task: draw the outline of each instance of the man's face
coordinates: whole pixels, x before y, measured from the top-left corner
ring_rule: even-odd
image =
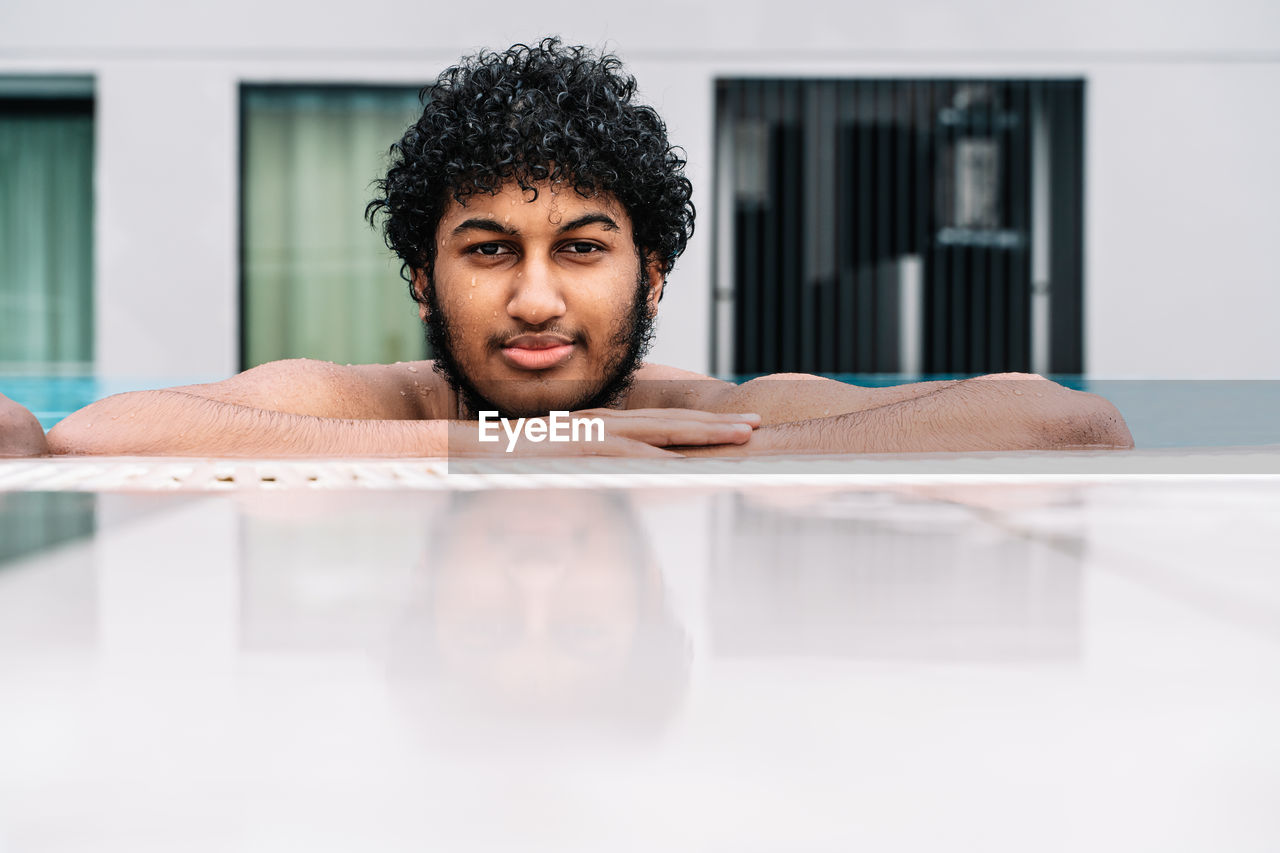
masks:
[[[441,370],[472,411],[497,410],[508,416],[540,416],[552,410],[576,410],[610,404],[625,391],[648,346],[663,278],[655,266],[642,266],[635,246],[630,217],[607,193],[584,199],[571,188],[540,184],[536,200],[512,182],[496,195],[474,194],[463,204],[453,202],[439,224],[436,236],[437,254],[432,282],[420,274],[414,280],[421,298],[420,311]]]
[[[443,659],[460,678],[517,704],[573,699],[579,690],[621,674],[638,640],[644,622],[662,615],[645,609],[659,603],[660,576],[645,557],[646,546],[627,502],[581,490],[540,493],[540,500],[530,502],[522,492],[497,490],[468,496],[450,516],[447,531],[435,544],[434,640]]]

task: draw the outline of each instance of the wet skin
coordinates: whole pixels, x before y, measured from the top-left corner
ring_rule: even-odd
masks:
[[[648,456],[807,453],[888,453],[1133,447],[1121,414],[1107,401],[1028,374],[1009,374],[881,388],[864,388],[808,375],[778,374],[737,385],[676,368],[644,363],[635,373],[636,384],[602,410],[603,391],[630,371],[643,323],[655,316],[664,281],[658,265],[641,263],[627,212],[608,194],[584,198],[571,189],[540,184],[536,196],[512,183],[493,195],[480,194],[450,205],[438,227],[432,281],[419,269],[413,280],[422,318],[448,328],[453,377],[466,379],[452,388],[430,363],[342,366],[306,360],[275,361],[218,383],[115,396],[75,412],[50,431],[48,448],[61,454],[403,456],[486,455],[496,448],[479,443],[476,429],[457,420],[476,417],[474,406],[460,405],[458,387],[511,416],[544,416],[550,411],[591,409],[590,416],[604,416],[606,442],[526,445],[517,452]]]
[[[414,279],[423,321],[444,319],[454,370],[477,395],[507,412],[525,416],[580,408],[600,390],[632,370],[640,322],[655,315],[664,280],[655,264],[643,269],[626,211],[608,194],[584,198],[572,189],[540,184],[535,195],[511,183],[494,196],[479,194],[451,207],[439,224],[433,283],[420,272]],[[432,318],[432,305],[445,317]]]

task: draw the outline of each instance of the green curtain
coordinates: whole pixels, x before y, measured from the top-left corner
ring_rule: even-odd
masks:
[[[89,372],[93,364],[93,225],[93,123],[91,103],[61,105],[54,101],[6,101],[0,102],[0,369],[24,372]]]
[[[373,181],[385,173],[389,147],[422,112],[415,90],[324,89],[289,87],[255,87],[243,90],[243,162],[244,332],[246,368],[279,358],[310,357],[345,363],[389,362],[425,358],[425,343],[416,308],[399,274],[399,262],[363,218],[366,204],[374,193]]]

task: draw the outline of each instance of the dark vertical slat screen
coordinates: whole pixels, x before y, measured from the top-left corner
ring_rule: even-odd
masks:
[[[755,106],[749,92],[744,86],[720,84],[717,94],[727,102],[721,114],[732,117],[720,128],[720,132],[734,134],[733,146],[736,152],[730,178],[732,185],[731,196],[731,211],[718,211],[719,215],[733,215],[732,247],[734,286],[733,341],[755,341],[757,337],[756,320],[758,309],[755,282],[756,271],[754,257],[758,239],[758,222],[759,211],[755,204],[745,197],[743,175],[753,164],[741,162],[744,156],[737,138],[739,125],[754,120]]]
[[[825,271],[820,283],[821,287],[819,304],[818,333],[819,342],[815,355],[815,362],[810,369],[816,371],[822,370],[823,365],[839,365],[839,353],[837,343],[838,293],[840,285],[840,265],[838,252],[832,251],[837,255]],[[838,132],[839,95],[836,83],[825,82],[820,89],[819,109],[826,115],[832,117]],[[837,131],[831,135],[827,142],[825,167],[829,172],[830,179],[835,180],[838,187],[840,160],[840,137]],[[837,191],[834,201],[834,209],[828,212],[828,222],[825,227],[832,229],[838,234],[840,215],[838,211],[840,195]],[[834,247],[839,241],[833,241],[830,245]]]
[[[1031,142],[1031,83],[1010,87],[1006,95],[1011,124],[1009,131],[1009,178],[1001,192],[1002,203],[1007,211],[1009,225],[1012,231],[1026,236],[1020,258],[1010,257],[1009,262],[1002,267],[1004,274],[1004,294],[1007,301],[1008,315],[1003,363],[1009,365],[1008,370],[1026,372],[1031,369],[1030,338],[1031,312],[1031,256],[1030,243],[1031,225],[1030,164]]]
[[[993,328],[999,323],[993,313],[993,302],[990,278],[993,255],[993,247],[977,246],[971,254],[971,269],[970,278],[975,316],[969,331],[971,359],[969,371],[974,372],[990,372],[989,345]],[[968,130],[980,139],[991,140],[994,134],[992,97],[980,98],[972,111],[973,115]],[[999,184],[999,172],[994,172],[991,184]],[[985,90],[981,83],[971,83],[975,89]]]
[[[868,281],[867,267],[871,252],[871,207],[873,200],[871,147],[873,128],[868,118],[868,93],[871,83],[867,81],[855,82],[855,129],[857,168],[854,186],[845,189],[855,194],[856,204],[854,268],[856,333],[856,352],[855,371],[869,371],[874,340],[873,293]]]
[[[1005,272],[1009,265],[1010,251],[992,247],[986,251],[984,268],[986,275],[986,313],[988,320],[986,332],[986,345],[983,350],[985,370],[1001,370],[1008,362],[1005,343],[1009,326],[1013,321],[1010,311]],[[1006,88],[992,85],[984,116],[986,132],[995,142],[999,151],[1008,151],[1011,139],[1008,125],[1011,115],[1005,102]],[[1002,222],[1008,223],[1008,209],[1001,198],[1000,190],[1010,182],[1010,170],[1006,161],[998,169],[993,198]]]
[[[772,192],[781,202],[776,208],[773,226],[779,237],[774,258],[774,274],[769,313],[778,322],[773,342],[773,363],[778,364],[781,371],[791,368],[791,354],[787,348],[794,330],[795,311],[790,310],[796,297],[795,284],[803,272],[797,268],[798,259],[794,250],[794,220],[801,215],[802,194],[794,191],[802,149],[796,143],[799,129],[787,114],[788,94],[784,83],[774,85],[773,105],[778,122],[778,138],[775,175],[777,179]]]
[[[762,116],[766,129],[767,147],[768,197],[765,203],[767,215],[762,218],[762,252],[759,267],[764,277],[760,283],[760,340],[762,364],[780,364],[777,347],[778,327],[780,319],[777,307],[782,290],[787,286],[780,274],[781,270],[778,258],[781,237],[778,226],[778,211],[785,203],[784,195],[794,195],[783,188],[782,162],[785,158],[781,154],[783,132],[776,107],[779,96],[777,84],[762,86]]]
[[[923,177],[915,202],[918,206],[917,220],[921,241],[920,250],[925,256],[926,307],[925,314],[924,364],[926,371],[937,371],[937,364],[946,363],[947,342],[948,338],[946,320],[949,315],[948,290],[942,276],[944,258],[942,247],[928,237],[933,228],[938,170],[933,129],[939,96],[940,84],[936,81],[928,81],[921,84],[926,96],[917,119],[917,163]]]
[[[1052,157],[1050,187],[1055,217],[1074,223],[1083,216],[1083,91],[1055,81],[1048,90],[1050,132],[1055,147],[1063,150],[1063,157]],[[1054,287],[1050,290],[1050,313],[1052,325],[1050,337],[1050,358],[1055,370],[1077,373],[1084,371],[1082,347],[1072,345],[1083,338],[1083,301],[1079,293],[1071,294]],[[1083,229],[1055,227],[1050,236],[1050,281],[1067,280],[1077,281],[1083,278]]]
[[[1050,140],[1047,190],[1050,206],[1049,257],[1050,372],[1080,372],[1083,368],[1083,82],[1078,80],[792,80],[720,80],[718,114],[727,118],[717,132],[733,134],[733,210],[719,212],[732,217],[734,361],[720,368],[738,374],[796,371],[830,373],[900,372],[904,339],[918,341],[919,353],[907,356],[927,374],[961,374],[1032,370],[1032,296],[1033,111],[1042,102]],[[901,329],[903,298],[918,292],[919,329]],[[908,276],[920,277],[916,290],[902,290]]]
[[[848,332],[855,327],[857,313],[855,251],[856,243],[848,237],[855,233],[857,220],[857,194],[854,188],[857,177],[855,121],[856,111],[856,89],[852,82],[842,81],[837,84],[838,109],[837,114],[838,139],[836,179],[838,188],[836,226],[838,239],[836,243],[837,261],[837,307],[838,317],[837,370],[843,373],[856,372],[857,357],[856,336]]]

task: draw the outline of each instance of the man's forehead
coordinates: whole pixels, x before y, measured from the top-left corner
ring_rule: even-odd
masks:
[[[630,220],[623,207],[610,192],[599,192],[585,197],[569,184],[544,182],[528,185],[530,189],[522,189],[516,181],[509,181],[496,194],[474,193],[465,197],[462,202],[451,198],[440,222],[440,234],[446,234],[461,221],[481,215],[490,216],[508,225],[547,223],[556,226],[592,213],[603,213],[615,222],[619,228],[629,230]]]

